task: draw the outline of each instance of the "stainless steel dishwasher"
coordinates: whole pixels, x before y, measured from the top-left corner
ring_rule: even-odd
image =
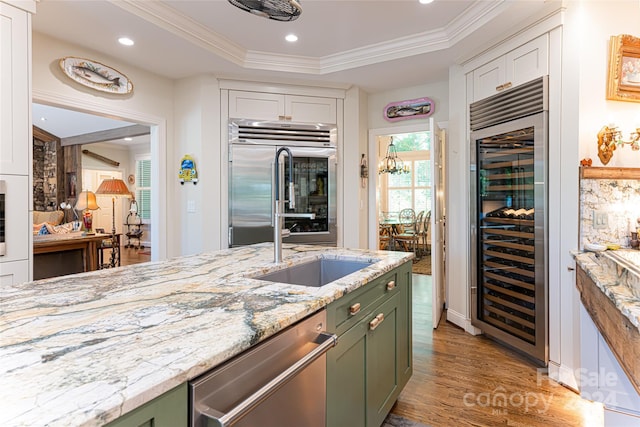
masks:
[[[301,427],[325,427],[326,387],[326,352],[336,344],[337,336],[323,332],[326,326],[326,311],[322,310],[266,340],[220,366],[190,382],[189,389],[191,427]]]

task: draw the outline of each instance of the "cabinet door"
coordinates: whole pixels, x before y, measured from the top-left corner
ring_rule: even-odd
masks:
[[[480,100],[510,88],[548,74],[548,35],[545,34],[537,38],[478,68],[473,71],[473,102]]]
[[[5,204],[5,220],[4,224],[5,232],[5,255],[0,257],[0,263],[16,261],[29,259],[30,247],[30,236],[33,228],[30,222],[29,196],[32,190],[29,185],[29,177],[17,175],[0,175],[0,180],[4,181],[6,187]]]
[[[30,14],[0,1],[0,77],[0,94],[0,159],[0,174],[29,175],[29,154],[32,143],[30,133],[31,126],[29,113],[31,96],[30,89],[30,72],[29,68],[30,54]]]
[[[366,427],[366,405],[367,401],[366,384],[366,348],[368,321],[357,324],[339,337],[336,347],[330,350],[327,355],[327,427],[347,426],[352,427]]]
[[[285,116],[285,96],[280,94],[239,91],[229,91],[229,118],[241,118],[276,121]]]
[[[290,121],[301,122],[333,124],[337,124],[337,104],[336,99],[330,98],[288,95],[285,99],[285,114]]]
[[[0,263],[0,288],[29,281],[29,263],[28,259],[23,261],[6,262]]]
[[[505,55],[505,66],[506,84],[510,82],[512,86],[516,86],[542,76],[548,74],[548,35],[545,34],[510,52]]]
[[[474,102],[485,98],[495,94],[498,92],[500,86],[505,83],[506,79],[505,68],[505,57],[502,56],[484,65],[473,71],[473,100]]]
[[[366,363],[367,403],[367,427],[379,427],[393,405],[399,393],[398,358],[397,346],[399,329],[399,322],[401,315],[399,311],[399,293],[396,293],[375,309],[365,324],[368,329],[367,336]]]
[[[401,391],[407,383],[412,375],[413,371],[412,332],[412,262],[410,261],[398,268],[396,276],[399,289],[398,318],[397,329],[397,370],[399,381]]]
[[[187,384],[185,383],[160,396],[150,402],[115,420],[107,425],[109,427],[165,427],[188,426],[188,401]]]

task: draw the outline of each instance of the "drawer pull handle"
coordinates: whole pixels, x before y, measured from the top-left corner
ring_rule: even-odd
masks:
[[[502,84],[503,88],[503,89],[507,89],[511,87],[512,87],[512,83],[510,82],[505,83],[503,86]]]
[[[369,322],[369,327],[371,331],[375,330],[384,320],[384,313],[379,313],[374,319]]]
[[[500,91],[504,89],[504,85],[500,85],[496,87],[496,91]]]
[[[395,289],[396,285],[396,282],[393,280],[392,280],[388,282],[386,286],[387,291],[391,291],[391,290]]]
[[[349,307],[349,311],[351,315],[355,315],[356,314],[360,311],[361,307],[361,304],[359,303],[355,303]]]

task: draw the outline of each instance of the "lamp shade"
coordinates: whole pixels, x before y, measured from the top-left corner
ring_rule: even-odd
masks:
[[[126,184],[120,179],[112,178],[103,180],[100,185],[96,191],[96,194],[116,196],[120,196],[131,197],[131,194]]]
[[[94,210],[99,209],[99,206],[97,205],[96,196],[92,191],[82,191],[78,196],[76,204],[74,208],[79,211],[88,210]]]

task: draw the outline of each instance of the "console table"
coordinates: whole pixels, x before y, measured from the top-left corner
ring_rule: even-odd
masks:
[[[63,234],[37,235],[33,237],[34,271],[34,280],[88,271],[93,271],[98,269],[97,250],[103,240],[112,238],[110,234],[103,234],[83,235],[81,231]]]

